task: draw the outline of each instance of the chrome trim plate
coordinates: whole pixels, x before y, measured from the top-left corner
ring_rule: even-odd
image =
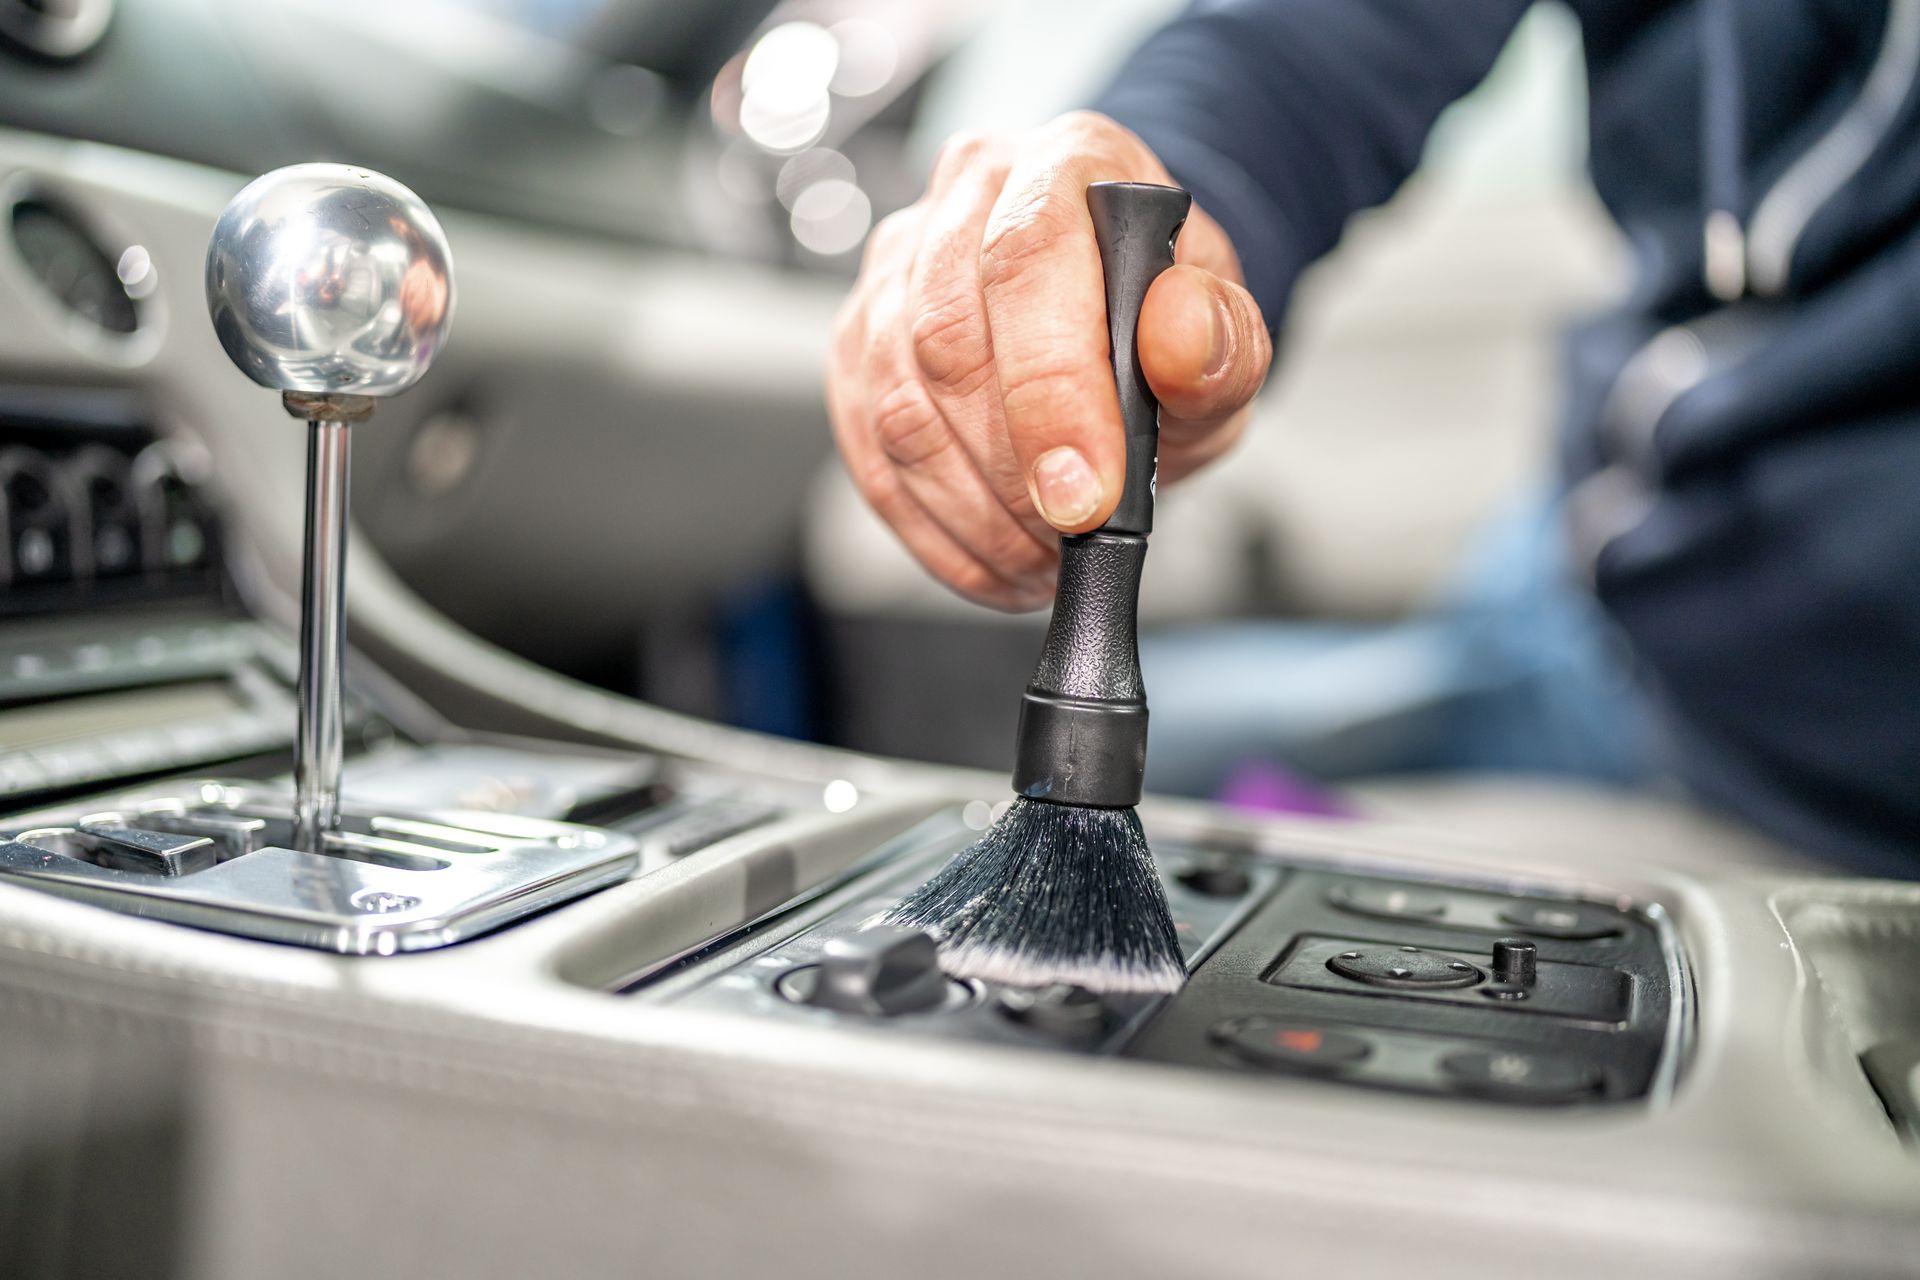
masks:
[[[460,810],[407,816],[347,805],[318,853],[296,848],[291,796],[283,790],[251,784],[207,782],[114,809],[78,815],[71,822],[0,830],[0,873],[56,894],[127,913],[237,935],[355,955],[384,955],[443,947],[620,880],[637,867],[637,841],[617,833],[549,820]]]

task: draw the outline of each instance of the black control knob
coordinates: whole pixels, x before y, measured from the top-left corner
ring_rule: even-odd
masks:
[[[935,1009],[947,1000],[950,981],[940,968],[934,939],[924,930],[880,924],[827,943],[811,990],[805,997],[805,1003],[820,1008],[871,1015],[894,1015]]]
[[[1196,858],[1176,874],[1176,881],[1183,887],[1195,893],[1209,897],[1236,897],[1247,894],[1253,881],[1246,869],[1230,858],[1219,855]]]
[[[1496,982],[1521,987],[1531,986],[1537,978],[1537,945],[1530,941],[1514,938],[1503,938],[1494,942],[1491,955],[1493,977]]]

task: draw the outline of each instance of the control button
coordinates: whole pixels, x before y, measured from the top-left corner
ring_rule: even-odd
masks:
[[[1516,902],[1500,911],[1499,919],[1525,933],[1562,940],[1594,940],[1617,936],[1623,931],[1615,914],[1599,909],[1571,904],[1543,902]]]
[[[888,1016],[936,1009],[947,1001],[952,983],[940,968],[934,939],[926,931],[880,924],[828,942],[818,966],[812,966],[811,990],[802,993],[782,981],[782,993],[815,1007],[878,1016]]]
[[[1517,1049],[1459,1051],[1443,1058],[1440,1067],[1449,1084],[1458,1091],[1478,1096],[1536,1103],[1570,1102],[1589,1096],[1597,1091],[1603,1078],[1598,1070],[1564,1056]]]
[[[1209,1032],[1213,1041],[1243,1060],[1262,1067],[1311,1071],[1340,1071],[1359,1063],[1371,1054],[1371,1044],[1360,1035],[1305,1023],[1286,1021],[1264,1016],[1248,1016],[1219,1023]]]
[[[1439,893],[1381,884],[1346,883],[1336,887],[1329,895],[1330,903],[1340,909],[1360,915],[1397,920],[1439,920],[1447,913],[1447,898]]]
[[[1183,887],[1195,893],[1210,897],[1238,897],[1247,893],[1251,887],[1251,878],[1247,871],[1231,858],[1220,855],[1194,858],[1174,879]]]
[[[1342,951],[1327,961],[1327,967],[1337,975],[1371,985],[1407,989],[1430,989],[1466,987],[1481,981],[1485,975],[1478,967],[1455,957],[1428,951],[1413,946],[1372,946]]]
[[[1106,1009],[1100,997],[1086,988],[1073,984],[1058,983],[1040,988],[1010,988],[1001,993],[997,1002],[999,1012],[1010,1020],[1039,1032],[1082,1043],[1097,1039],[1105,1031]]]
[[[1523,939],[1506,938],[1494,941],[1491,953],[1492,975],[1496,982],[1521,987],[1530,986],[1537,978],[1537,944]]]

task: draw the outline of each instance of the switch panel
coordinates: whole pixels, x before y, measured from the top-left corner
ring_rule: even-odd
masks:
[[[1201,842],[1152,839],[1190,971],[1187,985],[1175,996],[1103,996],[1067,984],[1025,989],[940,975],[931,936],[877,924],[888,909],[978,835],[947,814],[877,852],[839,882],[622,988],[639,998],[884,1034],[966,1040],[1071,1054],[1131,1057],[1265,1078],[1394,1089],[1502,1105],[1559,1106],[1630,1102],[1666,1092],[1678,1068],[1680,957],[1651,914],[1615,903],[1578,902],[1466,885],[1426,884],[1289,866],[1279,859]]]
[[[1387,999],[1419,999],[1480,1007],[1492,1000],[1520,1013],[1558,1016],[1608,1024],[1624,1023],[1630,1010],[1632,983],[1627,973],[1609,966],[1535,960],[1532,980],[1524,985],[1494,981],[1492,952],[1466,948],[1430,949],[1403,943],[1380,943],[1359,939],[1302,937],[1269,970],[1264,980],[1277,985]]]
[[[1523,1105],[1619,1102],[1665,1091],[1678,1067],[1679,956],[1650,915],[1608,904],[1300,869],[1226,940],[1127,1047],[1129,1057],[1272,1073],[1289,1071],[1284,1054],[1248,1050],[1265,1027],[1359,1040],[1368,1052],[1334,1073],[1318,1064],[1300,1071],[1345,1082]]]

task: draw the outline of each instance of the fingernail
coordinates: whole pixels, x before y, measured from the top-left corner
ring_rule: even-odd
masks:
[[[1071,526],[1085,522],[1096,510],[1101,496],[1098,477],[1082,454],[1073,448],[1062,446],[1044,453],[1034,464],[1032,479],[1035,500],[1043,517],[1056,526]]]
[[[1225,313],[1225,302],[1209,290],[1207,304],[1209,323],[1205,371],[1205,377],[1215,377],[1225,369],[1230,353],[1230,345],[1228,337],[1228,319]]]

